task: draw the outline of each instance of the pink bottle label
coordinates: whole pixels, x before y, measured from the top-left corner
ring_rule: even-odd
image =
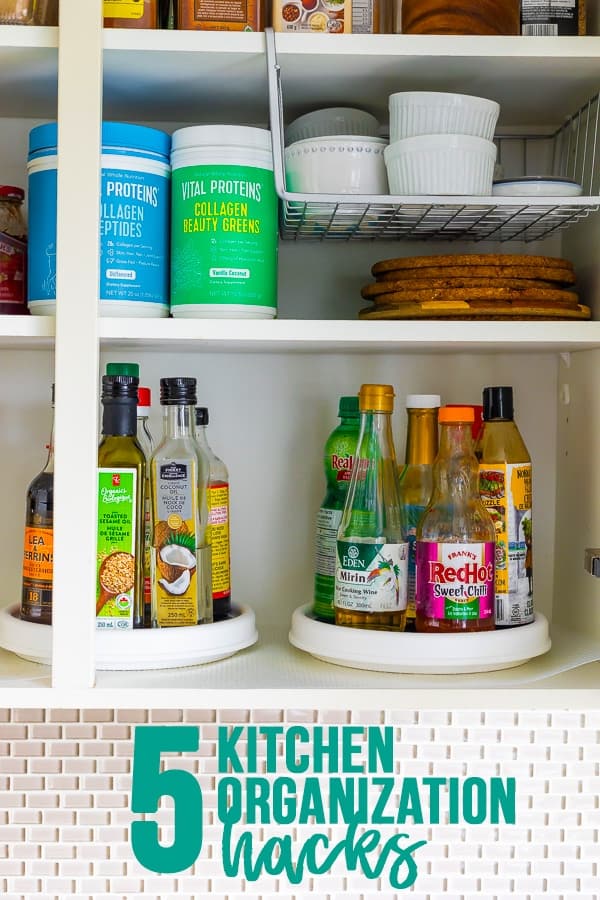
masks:
[[[417,540],[416,551],[416,612],[429,618],[452,620],[479,620],[494,618],[494,561],[495,547],[494,542],[468,543],[440,543]]]

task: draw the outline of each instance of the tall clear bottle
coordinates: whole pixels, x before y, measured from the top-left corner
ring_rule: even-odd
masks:
[[[53,484],[54,462],[54,424],[52,424],[47,460],[43,469],[33,480],[27,489],[22,578],[22,590],[20,618],[27,621],[45,624],[52,624],[53,550]],[[54,385],[52,385],[52,410],[54,410]]]
[[[205,407],[197,407],[196,412],[196,439],[201,450],[208,461],[209,474],[207,492],[208,522],[208,540],[211,547],[213,616],[215,621],[226,619],[231,611],[230,539],[230,510],[229,477],[228,469],[222,460],[217,457],[208,443],[206,430],[209,423],[209,410]]]
[[[143,451],[147,463],[144,508],[144,627],[151,627],[151,551],[152,537],[151,514],[150,463],[154,447],[154,441],[148,425],[151,406],[151,390],[146,387],[139,387],[138,392],[137,417],[137,438]]]
[[[496,534],[496,625],[501,628],[528,624],[534,620],[533,591],[532,499],[532,473],[531,458],[514,419],[513,388],[505,387],[486,387],[483,392],[483,406],[484,426],[476,451],[480,459],[479,484],[481,499],[493,518]]]
[[[211,553],[207,540],[207,504],[208,464],[195,439],[196,378],[177,377],[160,379],[160,402],[163,409],[163,436],[152,457],[150,469],[153,531],[151,562],[152,624],[156,627],[196,625],[212,621]]]
[[[352,477],[338,533],[335,590],[335,624],[377,630],[404,630],[406,617],[408,549],[399,496],[399,477],[391,427],[394,393],[392,386],[364,384],[359,391],[361,425]]]
[[[472,437],[473,411],[471,407],[442,407],[439,411],[439,421],[441,428],[440,447],[433,469],[433,492],[431,501],[417,528],[416,628],[420,632],[460,632],[490,630],[494,628],[494,572],[495,542],[494,525],[479,496],[479,466],[474,453]]]
[[[417,527],[430,501],[433,487],[433,464],[438,451],[438,410],[441,404],[440,395],[407,395],[406,406],[408,418],[405,463],[400,476],[400,499],[407,531],[405,536],[409,546],[406,630],[415,630],[416,551],[416,537]]]

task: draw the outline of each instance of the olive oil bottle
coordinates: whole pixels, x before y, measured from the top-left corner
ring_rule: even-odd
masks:
[[[52,621],[53,549],[53,480],[54,458],[54,437],[52,428],[46,465],[30,484],[27,491],[22,584],[22,593],[20,617],[27,621],[50,625]],[[52,408],[54,408],[54,384],[52,390]]]
[[[98,511],[96,609],[96,627],[103,629],[141,628],[144,624],[144,506],[146,471],[145,456],[136,436],[137,428],[137,408],[139,380],[136,376],[114,375],[102,378],[102,403],[103,407],[102,438],[98,452]]]

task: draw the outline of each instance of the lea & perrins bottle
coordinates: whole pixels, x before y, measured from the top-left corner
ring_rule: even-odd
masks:
[[[338,415],[341,421],[328,438],[324,450],[324,464],[326,483],[326,493],[317,515],[315,547],[314,613],[320,619],[331,622],[335,621],[334,603],[337,535],[350,483],[359,434],[360,418],[358,396],[342,396],[339,401]]]
[[[514,420],[513,387],[486,387],[483,392],[484,425],[477,449],[480,462],[479,471],[479,488],[482,501],[492,517],[495,528],[496,552],[496,626],[501,627],[524,625],[534,620],[533,595],[532,536],[532,474],[531,459]]]
[[[417,575],[416,586],[416,627],[418,632],[464,632],[490,630],[495,627],[494,602],[494,579],[495,533],[493,523],[479,496],[479,468],[473,449],[471,430],[474,418],[473,409],[468,407],[443,407],[438,411],[441,430],[440,447],[433,469],[433,495],[417,529],[416,556]]]
[[[431,499],[433,484],[432,467],[438,451],[438,410],[441,404],[440,395],[407,395],[406,406],[408,417],[405,463],[400,474],[400,501],[402,505],[405,524],[407,530],[405,536],[409,546],[408,568],[406,629],[413,631],[415,626],[416,540],[417,526]]]
[[[351,481],[338,533],[334,604],[336,624],[378,630],[404,630],[406,617],[408,549],[399,496],[399,478],[391,425],[394,397],[394,390],[390,385],[364,384],[359,391],[360,430]]]
[[[53,482],[54,450],[54,428],[52,424],[47,460],[43,469],[33,480],[27,489],[22,580],[22,592],[20,618],[26,621],[50,625],[52,620],[53,556]],[[52,408],[54,411],[54,385],[52,385]]]

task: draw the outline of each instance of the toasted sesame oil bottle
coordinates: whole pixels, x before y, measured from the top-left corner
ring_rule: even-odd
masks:
[[[399,477],[391,427],[394,393],[392,386],[364,384],[358,394],[361,423],[352,477],[338,533],[334,604],[336,624],[378,630],[404,630],[406,614],[408,549],[399,496]]]

